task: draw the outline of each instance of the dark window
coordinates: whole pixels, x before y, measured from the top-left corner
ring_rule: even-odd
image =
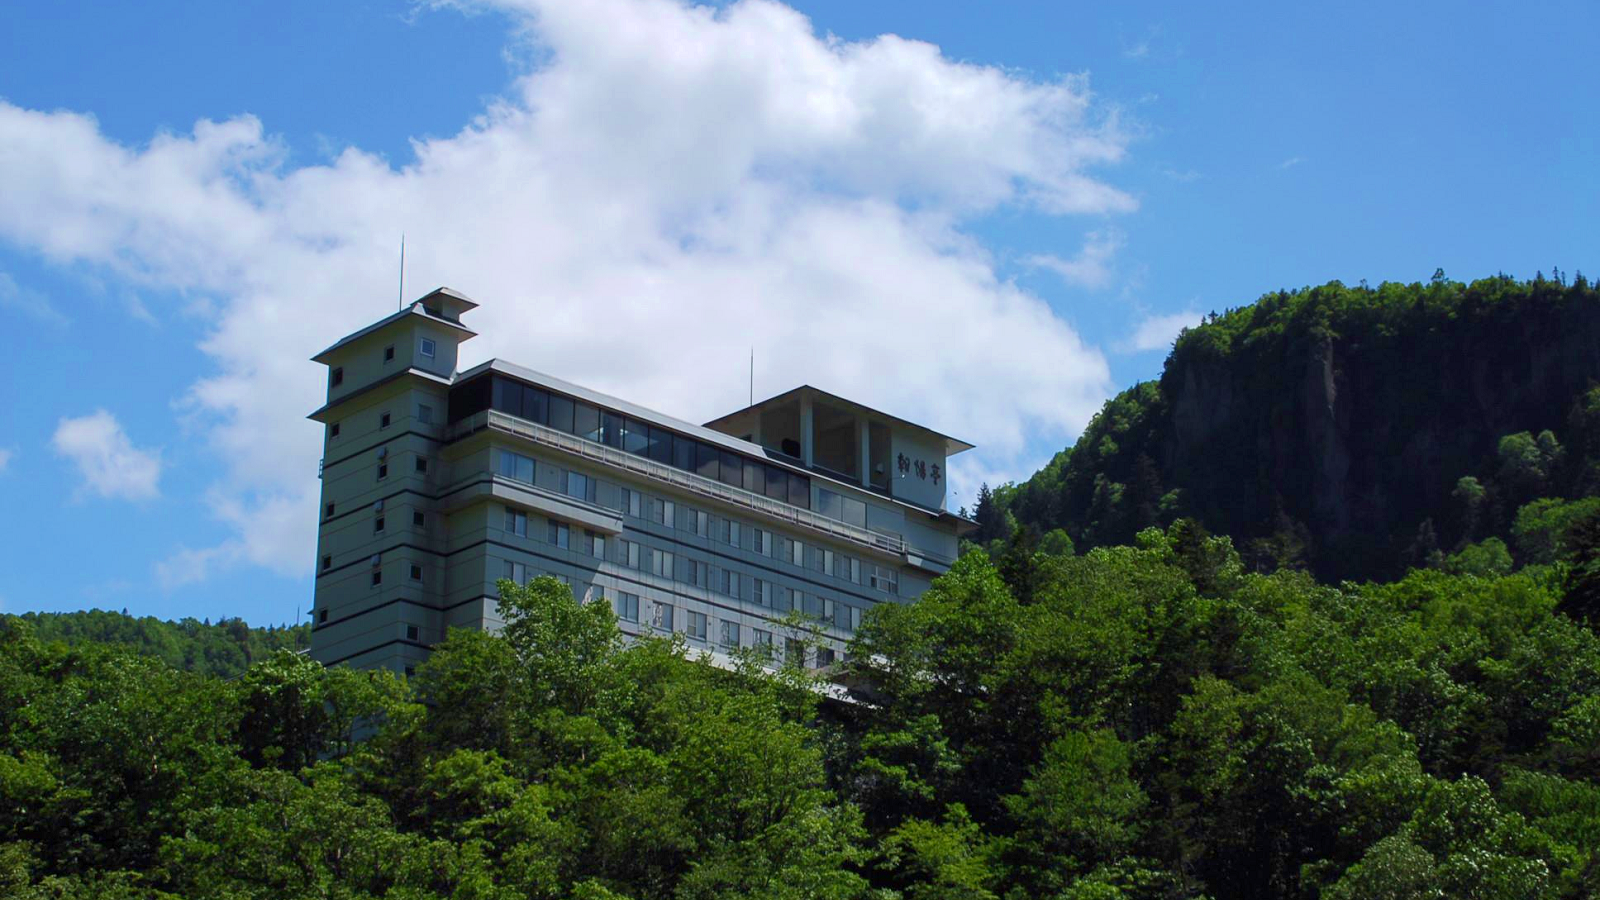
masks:
[[[415,676],[415,667],[407,665],[404,669],[405,675],[408,679]]]
[[[739,455],[733,452],[724,450],[721,454],[720,479],[726,484],[737,487],[742,485],[743,475],[742,461]]]
[[[413,512],[413,525],[417,527],[423,527],[425,524],[425,515],[421,512]]]
[[[646,424],[629,418],[625,423],[625,429],[623,441],[623,448],[626,452],[637,455],[645,455],[648,449],[649,433]]]
[[[609,411],[602,411],[601,415],[602,425],[602,442],[609,446],[616,448],[621,448],[623,444],[623,418]]]
[[[328,616],[328,611],[325,609],[323,609],[318,611],[318,619],[319,623],[326,623]]]
[[[410,641],[419,641],[420,633],[418,626],[414,625],[406,625],[406,639]]]
[[[373,529],[374,533],[380,533],[384,531],[385,527],[385,518],[381,516],[374,519],[374,525]]]
[[[449,394],[448,416],[450,422],[454,423],[491,407],[495,382],[500,380],[489,377],[479,377],[453,387]]]
[[[391,422],[391,414],[386,412],[380,416],[380,428],[386,428],[390,426]]]
[[[683,436],[678,436],[674,444],[674,454],[672,463],[675,467],[687,471],[695,471],[695,442]]]
[[[329,437],[334,438],[338,437],[340,433],[340,423],[332,423],[329,427]]]
[[[523,391],[523,417],[541,424],[548,424],[550,409],[550,394],[542,389],[524,386]]]
[[[336,387],[342,385],[343,375],[342,367],[335,367],[330,370],[330,387]]]
[[[380,585],[382,580],[382,574],[381,570],[374,570],[371,574],[371,585],[376,586]]]
[[[600,419],[598,409],[588,404],[579,402],[575,407],[575,433],[579,436],[591,440],[600,441]]]
[[[496,377],[493,381],[493,390],[492,405],[494,409],[518,417],[524,417],[523,404],[523,391],[521,385],[507,379]]]
[[[572,399],[559,395],[551,394],[549,400],[549,418],[547,424],[551,427],[567,433],[573,433],[574,417],[574,405]]]
[[[386,478],[388,472],[388,468],[386,464],[379,464],[377,471],[377,477],[379,480]]]
[[[392,361],[395,356],[395,350],[393,344],[384,348],[383,357],[384,362]]]
[[[326,517],[331,518],[335,515],[335,504],[331,502],[326,504]]]
[[[760,464],[750,460],[743,461],[744,479],[743,487],[747,490],[757,494],[765,494],[765,468]]]
[[[652,426],[649,432],[649,455],[652,460],[666,464],[671,464],[673,457],[673,452],[675,436],[672,432]]]
[[[331,556],[325,554],[321,559],[321,568],[324,570],[331,568]]]
[[[784,470],[768,466],[766,470],[765,487],[767,497],[787,502],[788,498],[788,482],[789,474]]]
[[[409,566],[410,578],[413,580],[422,580],[423,575],[422,566],[415,564]]]
[[[415,471],[419,473],[426,473],[428,468],[428,462],[426,458],[422,457],[415,457]]]
[[[810,508],[809,479],[803,476],[791,475],[788,486],[789,497],[788,502],[792,505],[804,508]]]
[[[697,443],[696,450],[696,472],[703,477],[716,480],[719,473],[719,454],[717,448],[703,443]]]

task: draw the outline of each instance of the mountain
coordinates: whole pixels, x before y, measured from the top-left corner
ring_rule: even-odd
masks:
[[[124,646],[141,655],[158,658],[176,669],[227,678],[241,674],[253,664],[280,649],[299,650],[309,647],[310,625],[251,627],[240,618],[223,618],[214,623],[188,618],[175,622],[149,617],[133,617],[124,612],[92,610],[64,613],[26,613],[15,616],[0,616],[0,620],[17,619],[27,623],[33,636],[43,642],[61,642],[71,645],[90,643]]]
[[[1437,275],[1429,284],[1327,285],[1265,295],[1254,304],[1215,315],[1179,335],[1159,380],[1137,384],[1109,401],[1077,441],[1026,482],[1000,489],[978,511],[981,541],[1007,537],[1016,525],[1041,535],[1061,528],[1079,549],[1129,543],[1140,529],[1189,516],[1211,532],[1229,534],[1256,570],[1303,566],[1323,580],[1389,578],[1487,538],[1509,540],[1523,562],[1538,551],[1516,541],[1517,512],[1535,498],[1585,498],[1596,491],[1594,458],[1600,451],[1600,293],[1580,275],[1519,281],[1502,275],[1465,284]]]

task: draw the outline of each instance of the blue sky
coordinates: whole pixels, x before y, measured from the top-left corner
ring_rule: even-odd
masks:
[[[138,614],[285,621],[310,602],[317,429],[299,417],[315,406],[321,374],[307,356],[393,306],[394,244],[408,232],[408,284],[450,283],[485,302],[481,355],[498,354],[696,419],[737,404],[748,344],[758,347],[760,392],[807,380],[925,420],[979,444],[957,479],[1022,477],[1069,440],[1108,393],[1155,374],[1180,323],[1278,289],[1328,281],[1425,280],[1438,266],[1457,279],[1560,268],[1597,272],[1595,212],[1600,193],[1591,38],[1600,22],[1594,3],[1305,5],[799,3],[799,18],[770,3],[699,12],[657,0],[416,5],[379,2],[89,4],[12,3],[0,45],[0,321],[24,337],[0,361],[0,494],[13,512],[0,527],[0,610],[126,608]],[[596,347],[636,348],[609,360]]]

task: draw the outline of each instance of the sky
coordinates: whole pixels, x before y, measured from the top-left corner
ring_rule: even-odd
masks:
[[[309,356],[397,306],[400,235],[405,234],[407,299],[446,284],[480,301],[462,365],[498,356],[698,422],[744,405],[753,348],[758,396],[810,382],[978,444],[951,462],[951,508],[970,503],[980,483],[1024,478],[1073,439],[1108,396],[1157,375],[1180,328],[1273,291],[1330,281],[1412,281],[1599,269],[1599,89],[1590,48],[1600,17],[1594,2],[1346,4],[763,2],[695,5],[668,0],[99,2],[11,0],[0,36],[0,323],[10,335],[0,378],[0,612],[124,607],[134,614],[287,623],[311,606],[321,429],[304,417],[321,403],[326,374]]]

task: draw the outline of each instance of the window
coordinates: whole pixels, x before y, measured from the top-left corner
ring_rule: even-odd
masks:
[[[325,571],[331,568],[332,559],[330,555],[323,555],[321,558],[321,568]]]
[[[631,454],[638,455],[644,455],[648,452],[649,436],[649,430],[647,425],[636,420],[629,419],[625,421],[622,449]]]
[[[504,560],[502,577],[519,585],[526,584],[532,574],[525,564]]]
[[[673,553],[657,549],[653,549],[651,553],[651,571],[654,575],[665,578],[673,578],[675,571],[675,558]]]
[[[428,469],[428,462],[426,458],[420,456],[415,458],[415,471],[418,473],[426,473]]]
[[[553,520],[548,521],[548,542],[560,548],[569,549],[569,527],[566,523]]]
[[[670,527],[675,524],[675,505],[673,501],[656,498],[651,499],[651,519],[656,522]]]
[[[417,625],[407,625],[405,631],[406,639],[409,641],[418,641],[420,637],[420,631]]]
[[[414,511],[412,519],[414,527],[425,527],[425,513],[418,511]]]
[[[323,624],[327,622],[328,616],[328,609],[322,609],[318,611],[318,623]]]
[[[591,481],[588,476],[577,472],[567,471],[565,475],[565,492],[568,496],[578,499],[587,501],[590,496]]]
[[[435,340],[428,338],[421,338],[419,349],[422,356],[431,359],[435,357],[436,347]]]
[[[685,507],[686,519],[685,528],[702,537],[710,535],[710,515],[705,511]]]
[[[605,536],[591,531],[585,534],[587,534],[589,552],[591,556],[602,560],[606,558]]]
[[[335,367],[330,370],[330,380],[329,382],[330,388],[341,386],[343,379],[343,372],[342,367]]]
[[[703,561],[693,560],[686,560],[686,580],[688,584],[704,587],[709,587],[707,564]]]
[[[674,617],[675,609],[671,604],[655,602],[652,624],[655,628],[671,632],[674,628]]]
[[[769,631],[758,629],[753,629],[753,644],[758,647],[768,648],[769,652],[773,644],[773,634]]]
[[[602,410],[600,416],[601,442],[614,448],[621,448],[623,441],[623,419],[614,413]]]
[[[704,641],[707,636],[707,618],[704,613],[693,611],[687,611],[686,632],[690,638]]]
[[[696,443],[685,437],[679,436],[674,440],[672,464],[676,468],[687,471],[695,471]]]
[[[754,579],[752,597],[760,606],[770,607],[772,604],[772,583],[761,579]]]
[[[792,638],[785,638],[785,664],[796,667],[804,666],[805,661],[805,647],[802,641]]]
[[[574,404],[570,398],[551,393],[549,401],[549,426],[568,433],[572,433],[574,429]]]
[[[718,536],[723,542],[735,547],[740,546],[740,522],[725,519],[718,522]]]
[[[619,562],[630,568],[637,569],[641,568],[641,545],[636,542],[624,540],[619,540]]]
[[[847,608],[847,626],[850,631],[854,632],[860,628],[862,616],[862,608],[851,606]]]
[[[419,581],[423,580],[423,571],[422,566],[415,564],[411,564],[409,568],[409,572],[411,580]]]
[[[329,438],[337,438],[340,434],[340,423],[331,423],[329,427]]]
[[[896,569],[873,565],[870,580],[870,587],[892,594],[897,594],[897,573]]]
[[[752,531],[752,548],[757,554],[772,557],[773,534],[769,531],[755,527]]]
[[[385,412],[380,415],[380,429],[385,429],[389,427],[391,423],[391,413]]]
[[[385,517],[379,516],[374,519],[373,526],[373,534],[381,534],[385,528]]]
[[[673,459],[675,441],[675,437],[672,433],[660,428],[651,426],[648,435],[647,454],[651,460],[670,465]]]
[[[823,548],[819,548],[814,556],[814,568],[817,570],[826,574],[832,574],[834,570],[834,555],[832,550]]]
[[[376,477],[378,480],[382,480],[386,478],[388,473],[388,467],[386,463],[380,463],[377,468]]]
[[[574,433],[580,437],[594,441],[600,441],[600,417],[598,409],[591,405],[582,402],[575,404],[574,415]]]
[[[380,586],[382,579],[382,573],[380,569],[375,569],[371,572],[370,581],[371,586]]]
[[[712,568],[711,586],[713,590],[728,596],[737,597],[738,593],[739,578],[737,574],[724,568]]]
[[[385,346],[383,353],[383,361],[386,363],[393,360],[395,357],[395,349],[393,345]]]
[[[719,480],[719,465],[720,455],[716,447],[705,444],[696,444],[696,472],[703,477],[714,480]]]
[[[794,611],[804,611],[804,594],[802,591],[792,588],[785,589],[787,606],[787,610]]]
[[[498,474],[504,477],[530,484],[534,483],[535,477],[535,462],[531,458],[505,450],[499,450]]]
[[[528,522],[527,515],[523,512],[507,507],[505,513],[505,521],[504,530],[509,533],[525,537],[527,536],[527,528]]]
[[[833,624],[835,620],[836,609],[834,600],[830,598],[822,598],[821,603],[821,617],[824,622],[829,624]]]
[[[796,540],[789,541],[789,560],[793,565],[803,567],[805,564],[805,546],[803,542]]]
[[[331,502],[326,504],[325,511],[325,517],[331,519],[335,514],[335,504]]]
[[[866,524],[866,505],[863,501],[844,496],[829,490],[818,488],[817,511],[825,516],[864,528]]]
[[[847,557],[840,560],[844,565],[845,571],[842,577],[846,577],[851,582],[857,584],[861,584],[861,579],[860,560],[852,557]]]
[[[630,622],[637,622],[639,614],[639,598],[636,594],[621,592],[613,599],[614,612],[619,619]]]
[[[740,626],[736,621],[720,620],[720,643],[726,647],[738,647],[740,643]]]
[[[642,496],[639,492],[625,488],[619,488],[619,500],[621,511],[627,515],[637,518],[641,517],[641,504]]]
[[[417,408],[417,418],[420,424],[432,424],[433,420],[433,411],[431,406],[423,404],[419,404]]]
[[[720,454],[720,466],[719,477],[723,483],[733,487],[741,487],[743,482],[743,462],[741,457],[736,453],[724,449]]]
[[[816,664],[818,668],[825,668],[834,665],[836,655],[834,649],[825,647],[817,650]]]

